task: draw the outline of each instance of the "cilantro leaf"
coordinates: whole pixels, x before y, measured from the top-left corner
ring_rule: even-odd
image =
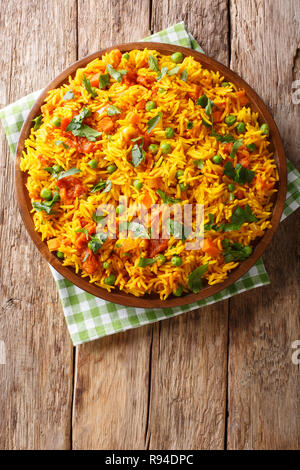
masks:
[[[80,113],[74,117],[67,127],[66,129],[67,133],[69,131],[73,132],[73,130],[80,129],[83,124],[82,123],[83,119],[84,119],[91,116],[91,111],[89,108],[85,107],[84,107]]]
[[[64,95],[63,100],[65,101],[69,100],[74,99],[74,94],[72,90],[70,90]]]
[[[110,105],[107,109],[107,115],[109,116],[113,116],[121,113],[122,110],[118,107],[114,105]]]
[[[158,123],[162,117],[162,113],[160,111],[158,114],[149,120],[147,124],[148,128],[147,132],[150,133],[155,127]]]
[[[95,87],[91,87],[90,80],[86,78],[85,74],[83,74],[82,81],[84,87],[91,96],[93,98],[97,97],[97,92]]]
[[[94,254],[97,254],[98,251],[103,245],[107,239],[108,237],[108,233],[106,232],[97,232],[95,235],[91,236],[91,238],[89,242],[88,247],[92,250]]]
[[[142,268],[153,265],[157,260],[157,258],[146,258],[140,257],[139,261],[137,266]]]
[[[108,87],[110,84],[109,74],[101,74],[99,77],[99,87],[100,89],[104,89]]]
[[[139,166],[142,161],[144,160],[145,156],[145,152],[142,147],[137,144],[135,144],[132,149],[132,162],[134,166],[135,167]]]
[[[201,266],[197,268],[189,274],[188,279],[188,285],[189,289],[194,293],[198,293],[201,290],[203,286],[201,278],[207,272],[209,264],[208,263],[206,264]]]
[[[80,128],[78,129],[74,129],[72,132],[74,136],[85,137],[88,141],[95,142],[97,139],[101,134],[101,133],[94,129],[89,126],[82,124]]]
[[[168,68],[169,67],[166,66],[162,67],[162,68],[157,77],[157,81],[160,81],[168,72]]]
[[[144,225],[134,221],[129,223],[128,223],[127,227],[128,231],[129,231],[133,232],[134,236],[134,238],[148,239],[150,238],[148,233],[147,230]]]
[[[213,122],[212,107],[213,109],[214,103],[214,102],[209,99],[208,98],[207,106],[206,104],[205,111],[206,115],[208,116],[211,122]]]
[[[63,145],[63,146],[65,149],[69,149],[70,147],[64,142],[60,140],[56,140],[55,143],[56,146]]]
[[[162,199],[163,203],[170,204],[178,203],[182,201],[179,199],[173,198],[169,196],[161,190],[159,189],[157,189],[156,192],[160,197]]]
[[[85,228],[81,228],[79,229],[78,229],[74,232],[79,233],[84,233],[86,237],[87,241],[89,238],[89,233],[87,229]]]
[[[237,150],[243,145],[243,140],[241,139],[237,140],[233,143],[233,146],[231,152],[229,156],[230,158],[234,158],[236,155]]]
[[[188,75],[187,69],[185,69],[181,74],[181,80],[185,81],[185,82],[187,81]]]
[[[176,66],[174,68],[168,71],[168,75],[171,76],[172,76],[178,73],[180,69],[180,67]]]
[[[39,212],[39,211],[43,211],[47,213],[49,215],[53,214],[52,209],[53,205],[60,200],[60,196],[58,192],[56,191],[55,191],[51,200],[42,202],[41,203],[37,201],[32,204],[34,209]]]
[[[81,172],[81,170],[76,168],[77,167],[72,167],[72,168],[66,171],[62,172],[60,172],[57,178],[59,180],[66,177],[76,174]]]
[[[222,135],[217,133],[212,129],[211,136],[215,137],[217,141],[222,142],[220,143],[225,143],[234,142],[235,140],[233,136],[229,134]]]
[[[184,233],[188,230],[186,228],[181,222],[175,221],[171,219],[167,219],[166,224],[166,230],[168,234],[174,236],[174,238],[179,239],[180,239],[184,242],[189,234]]]
[[[198,160],[194,160],[193,164],[199,169],[202,169],[204,167],[205,163],[206,162],[202,159],[196,159]]]
[[[247,204],[244,210],[241,206],[237,206],[234,211],[231,218],[230,223],[226,224],[224,227],[224,231],[226,232],[239,230],[243,224],[247,222],[251,223],[252,222],[256,222],[257,220],[256,216],[253,214],[251,209],[249,205]]]
[[[229,161],[225,163],[224,170],[224,174],[225,174],[231,178],[231,179],[240,184],[250,183],[254,177],[255,176],[255,172],[251,170],[249,170],[245,168],[239,163],[237,164],[235,168],[233,168],[232,162]]]
[[[123,70],[120,70],[118,71],[113,68],[112,65],[108,64],[107,63],[106,70],[110,76],[118,82],[121,83],[123,75],[127,74],[127,71]]]
[[[252,247],[250,246],[243,246],[242,244],[238,243],[230,243],[229,240],[225,239],[222,242],[224,250],[222,253],[225,259],[226,263],[238,261],[242,261],[248,258],[252,253]]]
[[[92,194],[101,190],[105,190],[102,192],[109,192],[111,188],[112,184],[113,183],[109,180],[105,180],[107,181],[100,180],[91,190]]]
[[[150,69],[159,73],[160,73],[160,70],[158,66],[157,60],[154,56],[150,54],[149,57],[148,61],[149,67]]]

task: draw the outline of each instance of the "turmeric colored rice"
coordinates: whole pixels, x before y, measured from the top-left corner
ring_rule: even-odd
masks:
[[[269,129],[252,110],[245,91],[228,82],[217,72],[207,70],[191,57],[184,57],[181,53],[165,56],[154,50],[143,49],[124,53],[114,50],[78,69],[74,77],[69,77],[68,83],[50,91],[41,109],[41,115],[36,117],[21,160],[21,170],[27,173],[27,187],[31,200],[35,228],[64,265],[73,267],[81,276],[109,291],[116,289],[138,296],[156,294],[163,300],[171,295],[180,296],[192,291],[197,293],[203,286],[222,283],[235,268],[253,252],[253,242],[272,226],[270,221],[278,173],[273,157],[269,150]],[[204,204],[204,243],[198,250],[186,250],[186,239],[169,230],[169,237],[152,240],[149,226],[145,227],[146,237],[141,238],[130,232],[124,239],[118,230],[115,239],[106,235],[97,208],[102,204],[109,204],[116,208],[116,222],[124,216],[124,208],[119,197],[126,197],[128,207],[138,202],[149,210],[153,204]]]

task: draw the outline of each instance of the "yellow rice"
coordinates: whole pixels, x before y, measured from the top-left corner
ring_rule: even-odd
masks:
[[[57,179],[42,168],[59,165],[65,170],[75,167],[82,171],[75,175],[87,189],[87,193],[75,198],[70,204],[61,200],[54,205],[55,214],[32,210],[36,230],[40,232],[43,240],[58,238],[60,242],[58,250],[64,254],[63,265],[73,267],[82,277],[89,277],[90,281],[108,290],[119,289],[137,296],[154,293],[165,299],[181,286],[184,292],[189,292],[188,275],[198,267],[208,263],[209,267],[203,277],[209,285],[224,282],[230,271],[238,266],[239,262],[225,262],[222,252],[223,238],[249,246],[271,226],[272,196],[276,190],[278,175],[274,160],[268,149],[268,137],[261,132],[257,113],[253,112],[249,105],[243,106],[234,83],[229,87],[220,86],[224,79],[219,73],[207,70],[191,57],[185,57],[178,73],[171,76],[167,74],[157,82],[157,72],[149,68],[148,62],[150,54],[157,59],[159,70],[166,65],[170,71],[175,65],[169,57],[160,55],[156,50],[130,50],[128,61],[123,55],[119,64],[115,65],[115,51],[89,63],[84,69],[78,69],[74,77],[70,77],[67,84],[50,91],[42,110],[42,123],[38,130],[32,129],[30,137],[26,141],[20,168],[28,174],[27,187],[32,202],[43,202],[40,193],[44,187],[56,191]],[[144,268],[138,267],[140,257],[148,257],[147,240],[138,239],[128,257],[119,240],[107,240],[97,254],[99,268],[91,275],[84,270],[81,252],[76,248],[76,241],[80,235],[77,231],[84,224],[92,221],[92,216],[100,203],[109,203],[117,206],[122,195],[127,197],[129,206],[136,202],[142,202],[147,193],[157,205],[161,201],[151,183],[154,178],[161,178],[163,191],[173,198],[182,199],[182,205],[189,203],[205,204],[205,224],[209,219],[209,214],[214,214],[216,224],[229,223],[235,207],[249,205],[258,221],[243,224],[239,230],[227,232],[208,230],[204,234],[221,252],[215,257],[201,250],[187,251],[182,241],[171,237],[164,253],[166,260],[165,264],[156,263]],[[246,130],[242,135],[244,146],[255,142],[257,150],[249,154],[249,168],[255,172],[255,177],[251,183],[241,184],[235,183],[234,195],[239,195],[232,200],[227,185],[233,181],[223,173],[223,165],[215,164],[211,158],[215,155],[221,155],[223,162],[228,158],[224,145],[211,135],[211,128],[204,125],[202,119],[209,120],[204,108],[198,105],[192,96],[195,84],[199,86],[200,95],[204,94],[212,101],[217,109],[219,103],[223,112],[220,122],[214,124],[214,131],[222,135],[229,133],[237,140],[241,137],[236,130],[237,122],[245,122]],[[92,113],[88,123],[90,127],[97,129],[108,105],[116,105],[122,112],[114,118],[114,132],[109,136],[104,131],[97,141],[93,152],[81,152],[54,143],[60,140],[68,145],[68,133],[53,125],[53,117],[70,119],[79,114],[84,107],[88,107]],[[146,169],[144,164],[134,168],[131,159],[131,152],[135,143],[130,139],[136,137],[136,127],[128,122],[128,115],[136,111],[139,116],[138,131],[146,135],[148,120],[162,112],[162,118],[150,134],[152,144],[157,144],[159,149],[152,168]],[[120,83],[110,77],[110,86],[106,89],[96,89],[97,96],[93,99],[81,82],[84,74],[88,79],[97,73],[104,73],[106,64],[113,64],[117,70],[135,69],[138,76],[154,77],[153,88],[147,88],[138,83]],[[112,185],[109,192],[89,192],[101,180],[111,179]],[[158,107],[149,111],[143,107],[137,110],[136,105],[153,99]],[[224,123],[224,117],[230,114],[236,117],[236,123],[229,127]],[[172,150],[167,154],[162,154],[160,142],[168,142]],[[173,255],[179,255],[183,263],[179,266],[174,266],[171,261]],[[171,126],[175,132],[174,137],[167,139],[164,130]],[[116,278],[113,286],[105,284],[105,280],[112,273]],[[106,168],[113,163],[118,169],[113,173],[108,175]],[[205,161],[201,172],[193,162],[200,159]],[[140,191],[132,184],[136,178],[144,184]],[[73,89],[74,99],[64,100],[64,95]],[[95,158],[98,164],[96,169],[90,168],[88,162]],[[234,167],[241,157],[239,150],[232,161]],[[181,194],[180,183],[188,185],[189,189]],[[187,70],[187,81],[181,79],[181,72]],[[175,173],[182,169],[183,175],[177,178]],[[193,122],[193,129],[186,128],[189,121]],[[109,268],[103,268],[103,262],[109,262]]]

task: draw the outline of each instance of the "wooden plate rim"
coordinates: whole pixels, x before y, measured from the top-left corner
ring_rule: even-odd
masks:
[[[17,149],[15,165],[15,189],[18,206],[25,226],[31,238],[45,259],[66,279],[85,291],[102,299],[126,306],[145,308],[169,308],[192,304],[214,295],[227,288],[249,271],[265,251],[278,227],[284,206],[286,197],[287,178],[286,159],[283,144],[277,127],[268,109],[256,92],[238,75],[227,67],[215,60],[199,52],[180,46],[150,42],[135,42],[121,44],[98,51],[74,63],[57,76],[43,91],[32,108],[22,128]],[[123,52],[135,49],[154,49],[163,54],[171,54],[175,52],[182,52],[184,56],[192,56],[206,68],[216,71],[239,87],[244,88],[252,106],[259,112],[259,117],[269,125],[271,138],[274,149],[274,153],[279,175],[279,186],[271,220],[272,228],[267,230],[254,249],[253,254],[233,271],[223,283],[204,288],[197,294],[187,294],[181,297],[171,297],[163,301],[156,296],[138,297],[120,291],[108,292],[104,289],[88,282],[87,278],[83,278],[76,274],[73,268],[62,265],[58,258],[49,251],[46,242],[41,241],[41,236],[35,231],[31,213],[31,204],[25,184],[27,175],[20,170],[20,161],[24,147],[24,143],[28,136],[32,125],[32,119],[40,113],[40,108],[49,90],[57,87],[67,80],[79,67],[83,67],[89,62],[109,51],[117,48]]]

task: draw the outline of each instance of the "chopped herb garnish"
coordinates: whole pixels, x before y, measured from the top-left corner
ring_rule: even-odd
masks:
[[[70,90],[64,95],[63,100],[65,101],[69,100],[74,99],[74,94],[72,90]]]
[[[158,114],[149,120],[147,124],[148,128],[147,132],[150,133],[156,126],[162,117],[162,113],[160,111]]]
[[[257,220],[256,216],[253,214],[251,209],[249,205],[247,204],[244,209],[240,206],[237,206],[234,211],[231,218],[230,223],[226,224],[224,227],[224,231],[226,232],[239,230],[243,224],[247,222],[251,223],[252,222],[256,222]]]
[[[79,233],[84,233],[86,237],[87,241],[89,238],[89,233],[87,229],[85,228],[81,228],[79,229],[78,229],[74,232]]]
[[[158,66],[157,60],[154,56],[150,54],[149,56],[149,60],[148,61],[149,67],[150,69],[159,73],[160,73],[160,70]]]
[[[185,69],[181,74],[181,80],[185,81],[185,82],[187,81],[188,75],[187,69]]]
[[[217,141],[224,143],[234,142],[235,140],[233,136],[229,134],[222,135],[215,132],[214,129],[212,129],[211,136],[215,137]]]
[[[182,239],[180,240],[185,241],[188,236],[186,227],[181,223],[177,221],[175,221],[171,219],[167,219],[166,224],[165,223],[167,233],[177,239]]]
[[[139,261],[137,266],[142,268],[153,265],[156,261],[157,263],[157,258],[146,258],[140,257]]]
[[[76,174],[81,172],[81,170],[76,168],[77,167],[72,167],[72,168],[66,171],[62,172],[60,172],[57,178],[59,180],[66,177]]]
[[[243,144],[243,140],[241,139],[237,140],[233,143],[233,146],[231,152],[229,156],[231,157],[229,158],[234,158],[236,155],[237,151]]]
[[[79,114],[75,116],[67,127],[66,130],[68,132],[72,132],[74,136],[86,137],[88,141],[96,141],[97,137],[98,137],[102,134],[101,133],[90,127],[84,124],[83,123],[83,119],[84,119],[91,116],[91,112],[90,109],[85,107],[82,110]]]
[[[174,68],[168,71],[168,75],[171,76],[172,76],[178,73],[180,69],[180,67],[176,66]]]
[[[209,98],[206,106],[205,108],[205,112],[207,116],[208,116],[211,122],[213,122],[213,120],[212,109],[214,105],[213,100],[212,102]]]
[[[109,180],[105,180],[107,181],[100,180],[91,190],[92,194],[93,193],[103,190],[103,192],[109,192],[111,188],[112,184],[113,183]]]
[[[58,192],[56,191],[55,191],[51,200],[42,202],[33,202],[33,208],[37,211],[43,211],[47,213],[48,215],[53,214],[52,209],[53,205],[60,200],[60,196]]]
[[[88,92],[91,96],[93,98],[97,97],[97,93],[96,88],[91,86],[90,81],[90,80],[86,78],[84,74],[83,73],[82,82],[84,87]]]
[[[224,250],[222,253],[224,257],[226,263],[240,261],[242,261],[248,258],[252,253],[252,247],[250,246],[243,246],[242,244],[238,243],[230,243],[230,241],[226,239],[224,239],[222,243],[223,245]]]
[[[192,121],[188,121],[187,125],[187,129],[192,129],[194,125]]]
[[[107,109],[107,115],[109,116],[113,116],[121,113],[122,110],[118,107],[114,105],[110,105]]]
[[[110,76],[118,82],[121,83],[123,75],[127,74],[127,71],[125,70],[120,70],[118,71],[113,68],[112,65],[108,64],[107,63],[106,70]]]
[[[110,81],[109,74],[101,74],[99,77],[99,87],[100,89],[104,89],[108,87],[110,85]]]
[[[166,66],[162,67],[162,68],[157,77],[157,81],[160,81],[168,72],[168,68],[169,67]]]
[[[145,152],[142,147],[142,143],[141,145],[135,144],[132,149],[132,162],[134,166],[134,167],[138,167],[145,157]]]
[[[208,263],[206,264],[201,266],[197,268],[189,274],[188,279],[188,286],[190,290],[194,293],[198,293],[202,288],[203,286],[201,277],[207,272],[209,264]]]
[[[127,230],[133,232],[135,238],[147,239],[151,238],[150,237],[144,225],[137,222],[131,222],[127,224]]]
[[[34,130],[38,130],[42,124],[42,115],[40,115],[38,116],[31,121],[34,122],[34,126],[33,128]]]
[[[196,159],[198,160],[194,160],[193,164],[199,169],[202,169],[204,167],[205,161],[202,159]]]
[[[156,192],[162,200],[164,204],[165,203],[168,204],[172,204],[181,202],[181,200],[179,199],[173,198],[169,196],[161,190],[159,189],[157,189]]]
[[[64,142],[60,140],[56,140],[55,143],[56,146],[63,145],[63,146],[65,149],[69,149],[70,147]]]
[[[90,240],[88,244],[88,248],[93,251],[94,254],[97,254],[98,251],[102,246],[107,239],[108,237],[108,233],[106,232],[98,232],[94,235],[92,235]]]
[[[97,224],[101,222],[102,220],[106,218],[106,216],[104,215],[97,215],[96,211],[94,214],[93,212],[92,218]]]

